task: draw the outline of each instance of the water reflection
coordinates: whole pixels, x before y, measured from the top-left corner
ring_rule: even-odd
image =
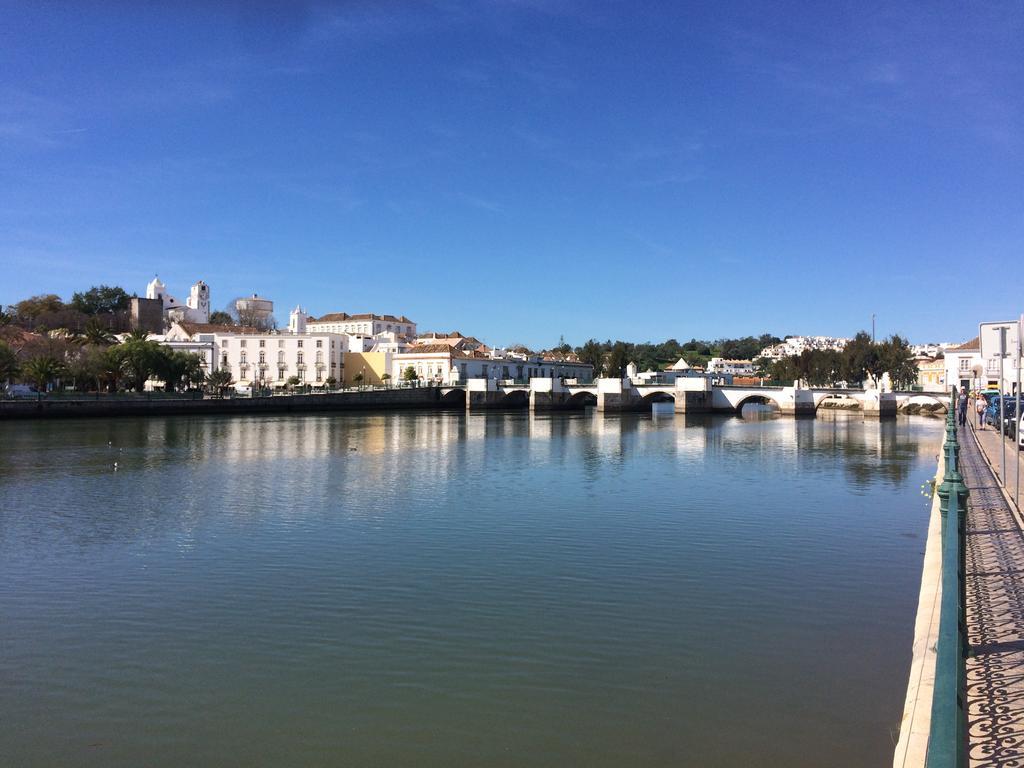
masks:
[[[328,750],[341,764],[528,765],[819,765],[823,753],[835,767],[874,764],[892,756],[888,730],[898,725],[907,660],[892,648],[909,648],[926,512],[916,486],[933,472],[942,424],[912,417],[882,423],[839,413],[818,420],[659,413],[612,416],[577,414],[483,413],[344,415],[46,422],[0,425],[0,644],[0,712],[10,764],[316,764]],[[188,759],[180,756],[182,732],[190,733]]]

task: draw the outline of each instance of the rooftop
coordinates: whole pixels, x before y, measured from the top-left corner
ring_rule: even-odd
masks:
[[[350,315],[344,312],[327,313],[319,318],[309,318],[307,322],[333,322],[377,320],[377,321],[407,323],[413,322],[403,315],[398,317],[388,314],[380,315],[372,313],[366,313]]]

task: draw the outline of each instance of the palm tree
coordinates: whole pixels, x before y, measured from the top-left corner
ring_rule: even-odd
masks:
[[[95,317],[88,321],[82,334],[82,337],[86,343],[96,346],[107,346],[114,343],[116,339],[109,329],[105,328]]]
[[[0,342],[0,383],[5,383],[15,378],[18,374],[19,367],[17,357],[13,349],[4,342]]]
[[[389,373],[384,373],[381,377],[381,379],[385,386],[388,386],[392,377]]]
[[[206,378],[206,382],[212,394],[216,396],[220,396],[225,388],[230,387],[233,382],[230,371],[226,369],[220,369],[209,374]]]
[[[63,362],[54,357],[45,355],[32,358],[26,362],[22,368],[23,377],[34,383],[39,391],[45,391],[51,382],[63,375],[65,368]]]
[[[141,328],[131,329],[126,335],[125,341],[146,341],[149,337],[149,332]]]

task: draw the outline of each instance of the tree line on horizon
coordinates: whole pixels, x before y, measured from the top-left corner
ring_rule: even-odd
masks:
[[[801,355],[772,360],[759,356],[765,348],[780,343],[783,339],[769,334],[711,341],[693,339],[683,344],[672,338],[659,344],[590,339],[582,345],[574,348],[564,342],[551,351],[562,353],[574,352],[581,361],[593,365],[595,376],[621,377],[630,362],[636,363],[638,370],[665,370],[681,358],[692,366],[704,366],[711,357],[753,361],[759,377],[775,383],[790,383],[800,379],[812,386],[828,386],[843,383],[861,386],[868,378],[876,381],[887,373],[894,387],[903,388],[916,384],[918,372],[909,343],[905,338],[895,334],[880,342],[874,342],[866,331],[859,331],[843,350],[805,350]]]

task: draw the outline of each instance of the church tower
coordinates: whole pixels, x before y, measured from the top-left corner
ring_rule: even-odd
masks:
[[[306,325],[308,316],[300,306],[291,311],[289,318],[289,331],[294,334],[302,334],[306,333]]]
[[[190,294],[187,304],[190,310],[189,315],[194,322],[203,323],[208,323],[210,315],[210,293],[209,286],[200,280],[191,287]]]

